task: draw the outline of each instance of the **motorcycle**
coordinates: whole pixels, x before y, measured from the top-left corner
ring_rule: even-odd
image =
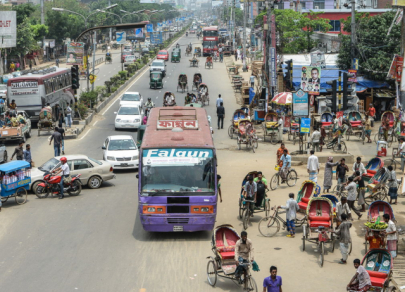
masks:
[[[46,173],[44,176],[44,182],[40,183],[37,188],[35,193],[38,198],[46,198],[51,194],[59,196],[60,192],[60,182],[62,178],[60,175],[51,175],[54,173]],[[81,174],[72,176],[71,182],[63,184],[64,189],[64,193],[68,193],[71,196],[77,196],[81,193],[82,185],[80,178]]]

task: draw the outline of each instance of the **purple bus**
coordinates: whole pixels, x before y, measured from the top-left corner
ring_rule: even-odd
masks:
[[[205,109],[188,107],[166,107],[164,108],[153,108],[150,114],[140,150],[138,186],[139,200],[139,213],[143,227],[146,231],[159,232],[187,232],[207,230],[212,230],[215,223],[217,207],[216,155],[210,127]]]

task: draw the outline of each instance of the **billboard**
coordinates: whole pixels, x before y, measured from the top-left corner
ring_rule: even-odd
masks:
[[[146,27],[146,31],[149,32],[153,32],[153,24],[147,24]]]
[[[69,42],[67,46],[67,60],[66,64],[69,65],[82,65],[83,61],[84,51],[84,43],[82,42]]]
[[[16,15],[16,11],[0,11],[0,35],[2,39],[0,43],[0,48],[9,48],[16,47],[17,28]]]
[[[304,66],[306,67],[302,67],[301,74],[301,84],[300,88],[304,91],[308,92],[308,94],[313,95],[319,95],[320,93],[320,87],[321,69],[322,68],[318,67]]]
[[[127,39],[126,36],[126,32],[116,32],[116,40],[117,44],[125,44]]]
[[[392,2],[392,6],[405,6],[405,0],[393,0]]]
[[[150,35],[150,40],[151,44],[162,44],[163,42],[162,32],[152,32]]]
[[[394,55],[389,71],[387,75],[387,78],[395,79],[399,82],[401,82],[402,70],[404,58],[400,56],[396,55]]]
[[[293,116],[307,116],[309,115],[308,98],[308,93],[304,92],[304,91],[300,89],[295,93],[293,93]]]
[[[321,69],[325,69],[326,67],[325,56],[323,52],[319,51],[315,51],[310,53],[311,59],[311,66],[314,67],[320,67]]]
[[[142,38],[144,37],[143,32],[143,28],[139,28],[135,29],[135,37],[138,38]]]

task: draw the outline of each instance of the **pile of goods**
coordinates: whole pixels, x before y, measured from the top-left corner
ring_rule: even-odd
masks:
[[[377,222],[368,222],[364,223],[367,228],[374,230],[384,230],[389,226],[384,222],[380,222],[380,217],[378,217],[376,221]]]

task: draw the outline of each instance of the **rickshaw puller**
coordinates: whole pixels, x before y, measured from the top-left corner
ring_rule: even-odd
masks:
[[[241,239],[238,240],[235,245],[235,259],[237,267],[235,271],[235,278],[239,280],[243,271],[244,277],[246,277],[247,271],[245,265],[241,265],[241,264],[246,263],[253,262],[254,260],[253,250],[254,251],[253,245],[251,240],[247,238],[247,232],[242,230],[241,235]]]

